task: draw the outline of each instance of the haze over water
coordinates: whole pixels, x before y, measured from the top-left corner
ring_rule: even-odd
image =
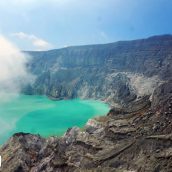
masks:
[[[0,144],[5,142],[11,135],[17,132],[24,132],[36,134],[47,137],[48,136],[55,135],[59,136],[63,134],[69,128],[74,126],[83,127],[87,121],[91,118],[95,116],[101,115],[105,115],[109,110],[109,106],[106,104],[99,101],[91,100],[83,100],[77,99],[71,100],[53,101],[49,99],[44,96],[34,96],[20,95],[20,96],[8,102],[0,104],[0,124],[1,128],[0,133]]]

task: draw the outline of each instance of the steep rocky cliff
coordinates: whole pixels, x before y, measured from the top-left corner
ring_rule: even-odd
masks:
[[[42,138],[38,135],[34,135],[27,133],[18,133],[9,139],[7,143],[0,148],[0,154],[2,157],[2,166],[0,169],[3,172],[65,172],[111,172],[172,172],[172,136],[171,132],[172,126],[172,82],[171,78],[172,70],[172,35],[162,35],[140,40],[114,43],[110,44],[102,45],[71,47],[63,49],[44,52],[27,52],[34,58],[28,67],[37,77],[35,83],[22,90],[30,94],[37,93],[44,94],[58,98],[74,98],[74,97],[103,99],[119,106],[114,106],[106,116],[90,119],[82,129],[75,127],[71,128],[61,137]]]
[[[153,92],[155,85],[169,79],[172,74],[172,35],[163,35],[161,36],[156,36],[145,39],[130,41],[122,41],[114,43],[102,45],[98,45],[78,46],[42,52],[27,52],[32,58],[29,68],[36,77],[35,83],[24,89],[24,92],[31,94],[45,94],[59,99],[80,97],[81,98],[105,99],[112,103],[124,104],[137,98],[138,96],[149,95]]]

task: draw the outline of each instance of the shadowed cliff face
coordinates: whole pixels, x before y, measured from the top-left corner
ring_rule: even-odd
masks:
[[[129,101],[133,101],[140,96],[149,95],[153,92],[155,86],[165,80],[168,80],[172,75],[172,35],[165,35],[163,36],[157,36],[139,40],[131,41],[123,41],[109,44],[101,45],[78,46],[61,49],[42,52],[26,52],[33,57],[33,61],[30,63],[29,68],[37,77],[35,84],[28,87],[23,91],[29,94],[45,94],[57,98],[77,98],[75,97],[86,98],[103,99],[113,103],[123,104]]]

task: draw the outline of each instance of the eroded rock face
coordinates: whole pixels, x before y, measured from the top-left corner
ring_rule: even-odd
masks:
[[[152,102],[152,107],[158,107],[156,106],[160,105],[164,104],[164,107],[166,102],[172,95],[172,80],[169,80],[162,84],[154,90],[152,97],[153,101],[152,99],[153,104]]]

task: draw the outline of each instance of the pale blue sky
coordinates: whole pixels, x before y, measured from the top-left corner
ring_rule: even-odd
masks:
[[[0,0],[0,33],[7,37],[19,47],[24,50],[42,50],[54,48],[59,48],[67,46],[76,45],[95,44],[113,42],[120,40],[128,40],[147,37],[160,34],[172,34],[172,0]]]

